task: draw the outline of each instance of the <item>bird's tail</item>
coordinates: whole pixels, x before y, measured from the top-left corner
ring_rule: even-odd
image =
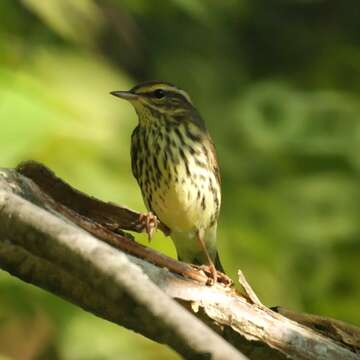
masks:
[[[224,268],[223,267],[220,261],[220,259],[218,251],[217,250],[215,257],[215,259],[214,264],[216,269],[221,272],[225,274]]]
[[[214,259],[213,259],[216,270],[217,270],[225,274],[224,268],[223,267],[221,263],[218,251],[216,251],[216,254]],[[196,258],[191,260],[185,259],[185,260],[189,260],[187,262],[197,265],[202,265],[206,263],[203,261],[198,261],[198,259]],[[178,257],[177,257],[179,261],[184,261],[183,257],[182,259],[178,254]]]

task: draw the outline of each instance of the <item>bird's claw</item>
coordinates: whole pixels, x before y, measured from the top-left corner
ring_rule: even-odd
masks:
[[[196,267],[200,270],[203,271],[208,278],[207,285],[213,285],[216,283],[224,285],[226,287],[231,287],[233,284],[233,282],[228,276],[212,267],[208,265],[201,265]]]
[[[158,226],[158,220],[156,216],[151,212],[147,212],[149,213],[141,213],[139,216],[139,220],[141,228],[141,230],[146,232],[147,233],[149,242],[151,241],[153,235],[156,231]]]

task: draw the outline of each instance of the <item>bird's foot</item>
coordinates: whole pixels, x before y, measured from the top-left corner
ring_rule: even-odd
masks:
[[[233,281],[230,277],[225,274],[221,272],[218,272],[218,282],[222,284],[226,287],[231,287],[233,285]]]
[[[145,231],[147,233],[149,242],[151,241],[153,235],[156,231],[158,226],[158,220],[156,216],[151,212],[147,212],[149,213],[141,213],[139,216],[140,227],[141,231]]]
[[[208,267],[210,271],[211,277],[208,282],[210,281],[209,285],[212,285],[217,283],[218,281],[218,276],[217,271],[215,267],[213,262],[211,261]]]
[[[200,270],[201,270],[207,275],[208,279],[207,285],[213,285],[216,283],[221,284],[226,287],[231,287],[233,284],[233,282],[228,276],[221,272],[216,270],[215,267],[207,265],[201,265],[196,267]]]

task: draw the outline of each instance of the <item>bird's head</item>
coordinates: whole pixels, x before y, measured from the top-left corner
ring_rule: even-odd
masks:
[[[138,115],[141,124],[147,124],[150,122],[163,120],[166,121],[170,121],[173,119],[187,119],[194,122],[202,123],[202,122],[189,96],[186,92],[167,82],[155,81],[149,81],[137,85],[130,90],[126,91],[112,91],[111,94],[115,96],[129,101],[134,107]]]

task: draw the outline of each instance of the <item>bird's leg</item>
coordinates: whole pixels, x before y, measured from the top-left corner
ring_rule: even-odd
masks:
[[[209,254],[208,250],[204,241],[204,232],[200,230],[199,229],[196,233],[196,236],[199,243],[201,247],[204,252],[207,259],[209,265],[209,269],[212,276],[213,283],[216,283],[217,281],[217,271],[215,267],[214,263],[211,258]]]
[[[156,215],[151,212],[147,212],[149,213],[141,213],[139,216],[139,221],[141,225],[142,231],[143,229],[147,233],[149,242],[151,241],[153,235],[157,229],[158,225],[158,220],[156,216]]]

